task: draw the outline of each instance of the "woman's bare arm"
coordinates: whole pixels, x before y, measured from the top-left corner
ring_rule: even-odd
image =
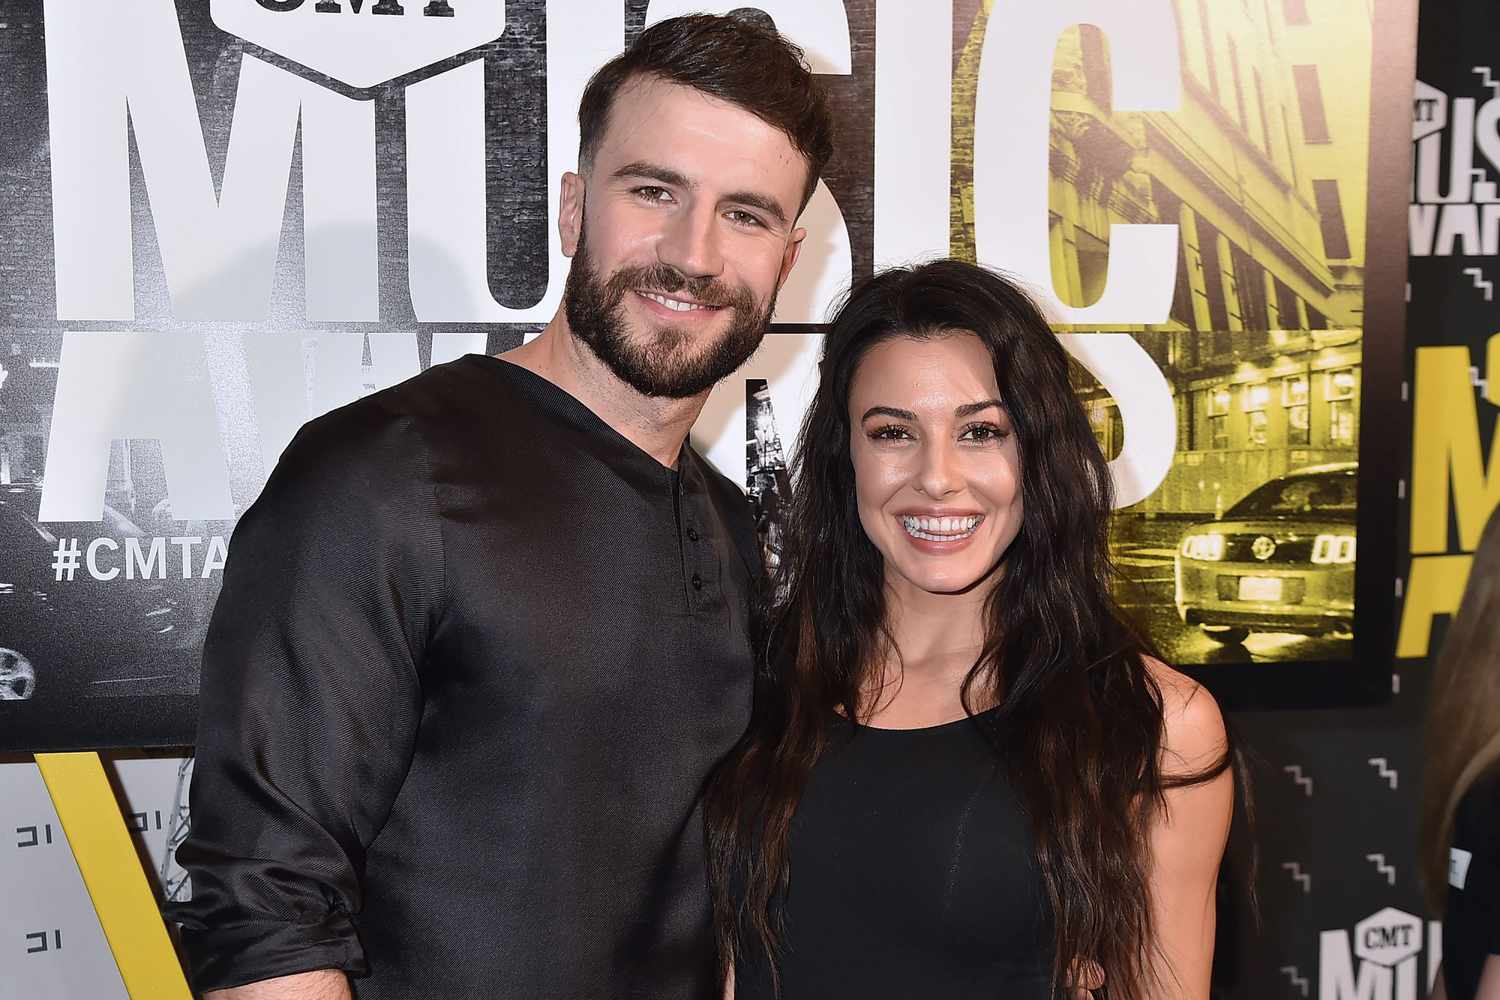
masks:
[[[1155,817],[1150,834],[1151,877],[1150,884],[1154,938],[1150,968],[1155,980],[1147,996],[1164,1000],[1208,1000],[1216,924],[1215,900],[1218,871],[1226,845],[1233,807],[1233,776],[1227,771],[1211,781],[1167,791],[1165,808]],[[1196,772],[1215,763],[1228,745],[1223,720],[1214,698],[1199,685],[1155,660],[1147,662],[1163,693],[1165,736],[1161,765],[1163,777]]]
[[[1500,1000],[1500,956],[1491,954],[1487,957],[1481,971],[1481,976],[1475,994],[1475,1000]],[[1440,974],[1438,982],[1443,982]],[[1447,1000],[1445,995],[1441,1000]]]
[[[266,980],[228,989],[209,992],[204,995],[204,1000],[350,1000],[351,994],[347,978],[342,971],[325,969]]]
[[[1500,956],[1489,955],[1481,970],[1481,976],[1474,995],[1474,1000],[1500,1000]],[[1448,1000],[1444,971],[1446,963],[1440,963],[1428,1000]]]

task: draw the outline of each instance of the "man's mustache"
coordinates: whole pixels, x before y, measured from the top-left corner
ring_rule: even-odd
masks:
[[[659,263],[653,265],[627,267],[616,271],[607,282],[608,301],[618,302],[627,291],[642,290],[671,294],[684,292],[695,301],[709,306],[730,307],[740,311],[748,311],[754,309],[754,300],[748,289],[743,287],[733,288],[714,277],[690,277],[670,265]]]

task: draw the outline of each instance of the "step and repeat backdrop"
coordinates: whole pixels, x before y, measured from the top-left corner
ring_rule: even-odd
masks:
[[[1425,12],[1418,53],[1416,0],[784,0],[756,4],[629,0],[118,0],[8,0],[0,5],[0,752],[0,948],[0,998],[125,995],[29,751],[114,747],[126,814],[164,897],[191,892],[171,853],[187,828],[198,652],[235,524],[304,420],[465,353],[503,351],[538,331],[558,306],[566,269],[555,228],[559,174],[576,164],[576,104],[587,76],[651,22],[690,10],[756,8],[805,49],[839,116],[838,150],[803,219],[809,239],[760,354],[715,391],[692,435],[700,450],[746,489],[774,564],[788,457],[814,378],[821,320],[848,283],[880,266],[951,254],[1010,271],[1034,289],[1078,364],[1078,385],[1116,479],[1119,597],[1167,654],[1215,690],[1252,755],[1258,824],[1238,830],[1223,878],[1216,990],[1221,997],[1416,1000],[1438,964],[1439,927],[1423,915],[1412,865],[1424,666],[1457,602],[1480,527],[1500,495],[1489,459],[1500,374],[1489,369],[1494,257],[1500,250],[1500,67],[1486,62],[1500,19],[1476,2]]]

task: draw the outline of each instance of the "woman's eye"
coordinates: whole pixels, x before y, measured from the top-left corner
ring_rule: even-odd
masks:
[[[963,430],[960,436],[961,440],[966,440],[980,442],[986,442],[1002,441],[1008,436],[1008,432],[996,425],[983,423],[971,425]]]
[[[869,437],[874,440],[881,441],[888,441],[903,440],[911,437],[906,428],[896,425],[889,425],[876,428],[869,432]]]

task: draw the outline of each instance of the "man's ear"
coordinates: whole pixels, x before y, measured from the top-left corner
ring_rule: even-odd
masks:
[[[800,227],[793,230],[790,240],[783,254],[783,259],[777,282],[778,290],[783,286],[792,268],[799,257],[803,242],[807,234],[806,229]]]
[[[562,252],[570,259],[576,251],[582,227],[585,195],[585,179],[579,174],[571,171],[563,173],[561,181],[559,221],[558,225]]]

